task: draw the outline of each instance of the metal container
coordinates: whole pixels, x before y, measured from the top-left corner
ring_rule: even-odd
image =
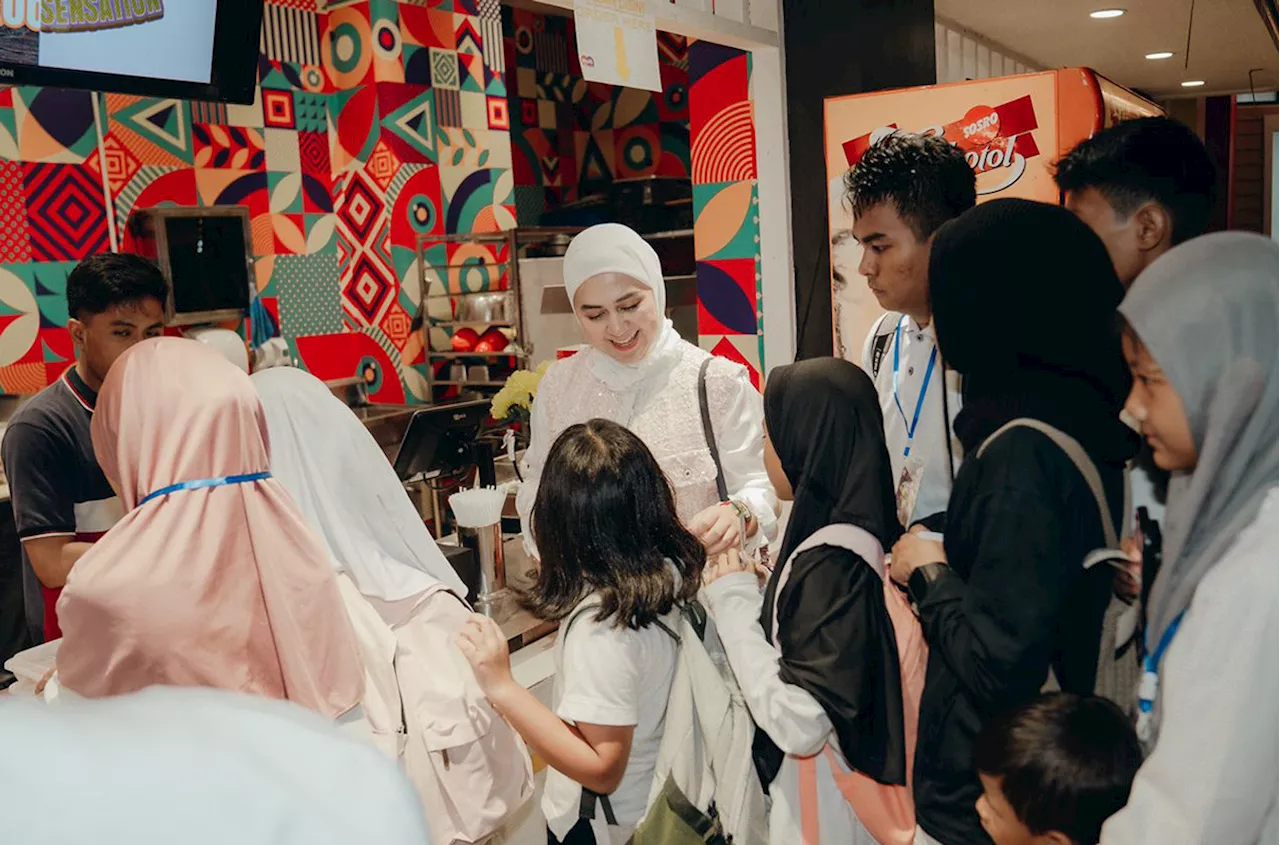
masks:
[[[515,317],[512,311],[510,294],[504,291],[468,294],[464,297],[459,297],[457,302],[455,320],[459,322],[494,323],[511,323]]]
[[[489,613],[488,608],[506,592],[506,580],[505,561],[500,522],[480,528],[458,527],[458,537],[461,545],[472,550],[478,563],[479,583],[476,593],[476,606],[484,613]]]

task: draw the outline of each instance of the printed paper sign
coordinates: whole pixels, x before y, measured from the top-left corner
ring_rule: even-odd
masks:
[[[575,16],[578,52],[584,78],[589,81],[658,92],[662,90],[658,58],[655,21],[644,0],[575,0]]]

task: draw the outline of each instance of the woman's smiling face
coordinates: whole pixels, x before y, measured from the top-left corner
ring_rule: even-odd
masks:
[[[586,280],[575,293],[574,310],[586,339],[595,348],[622,364],[636,364],[644,359],[657,336],[662,318],[657,309],[653,291],[647,286],[632,277],[617,273],[604,273]]]

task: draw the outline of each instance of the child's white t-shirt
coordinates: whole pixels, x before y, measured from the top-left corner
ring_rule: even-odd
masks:
[[[655,624],[641,630],[614,627],[612,617],[597,623],[594,610],[587,610],[576,620],[557,654],[562,656],[556,666],[559,700],[555,715],[568,722],[608,726],[635,726],[630,755],[621,783],[609,798],[622,832],[634,827],[644,816],[653,780],[678,650],[677,643]],[[562,839],[578,820],[581,797],[581,785],[549,767],[542,803],[543,813],[553,834]],[[663,621],[674,630],[675,613]],[[603,807],[598,807],[597,816],[603,821]]]

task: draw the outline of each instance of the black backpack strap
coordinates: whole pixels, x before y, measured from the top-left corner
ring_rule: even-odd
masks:
[[[711,420],[707,390],[707,372],[714,357],[709,357],[702,362],[698,378],[698,396],[704,437],[714,463],[716,471],[716,482],[718,495],[721,502],[729,501],[726,481],[719,455]]]
[[[617,826],[617,819],[608,796],[596,793],[583,786],[579,810],[579,818],[591,820],[595,818],[598,804],[603,810],[607,825]]]
[[[883,360],[893,336],[893,332],[881,333],[889,313],[885,313],[877,322],[874,331],[871,352],[871,375],[873,379],[877,378]]]
[[[654,625],[658,628],[678,644],[680,643],[680,636],[675,631],[660,620],[655,620]]]
[[[690,625],[700,640],[705,638],[708,615],[706,609],[694,598],[681,606],[681,614]]]

